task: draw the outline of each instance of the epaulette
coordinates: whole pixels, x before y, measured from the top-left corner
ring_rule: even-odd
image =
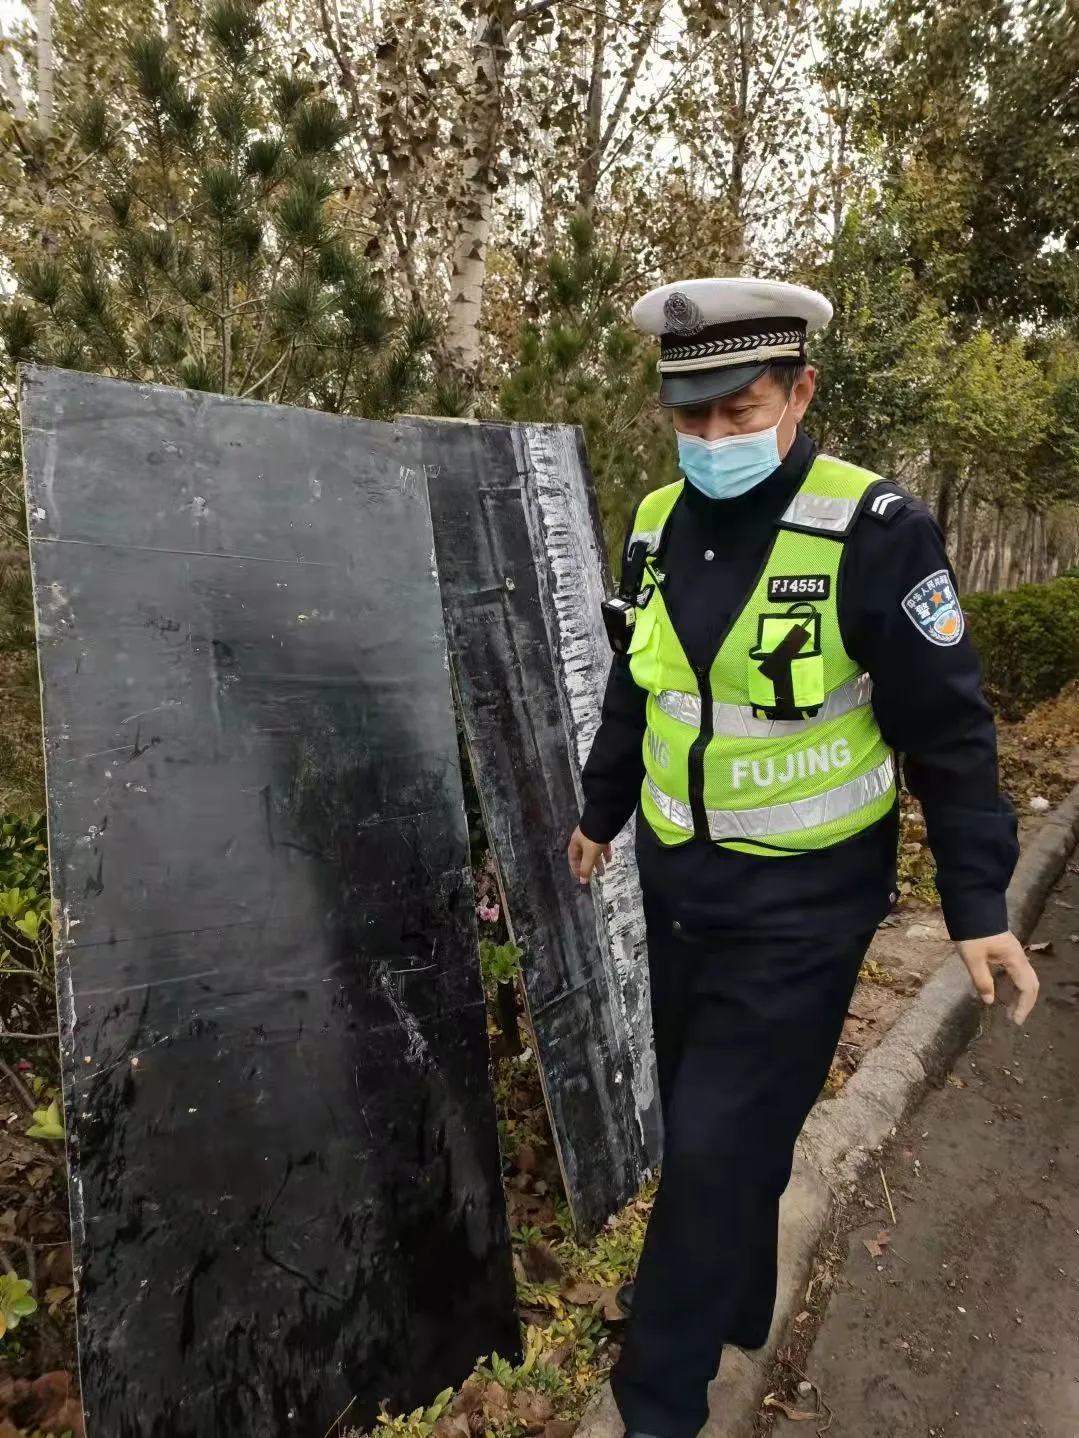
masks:
[[[890,482],[882,480],[870,487],[863,497],[859,512],[859,518],[865,515],[882,524],[890,524],[917,502],[916,497],[900,487]]]

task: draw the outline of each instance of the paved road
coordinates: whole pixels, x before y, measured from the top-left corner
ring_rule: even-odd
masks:
[[[1079,936],[1079,876],[1068,874],[1047,909],[1036,940],[1053,940],[1053,954],[1035,958],[1043,985],[1040,1005],[1022,1033],[995,1010],[943,1089],[933,1092],[896,1139],[884,1166],[899,1220],[894,1228],[884,1207],[851,1233],[844,1271],[808,1362],[808,1377],[817,1382],[833,1415],[827,1438],[1079,1438]],[[773,1431],[784,1438],[805,1438],[815,1427],[782,1419]],[[879,1258],[870,1256],[862,1240],[875,1240],[883,1228],[892,1235]],[[883,1205],[880,1183],[868,1190]]]

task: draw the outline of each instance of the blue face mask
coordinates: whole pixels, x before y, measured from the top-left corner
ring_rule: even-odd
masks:
[[[686,479],[700,492],[713,499],[726,499],[741,495],[762,482],[778,468],[782,462],[778,442],[778,431],[787,407],[774,426],[764,430],[709,440],[679,432],[677,436],[679,465]]]

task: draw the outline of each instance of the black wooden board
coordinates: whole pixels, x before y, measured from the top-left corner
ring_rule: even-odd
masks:
[[[660,1133],[651,1039],[643,924],[630,835],[622,836],[607,877],[586,891],[569,875],[564,848],[581,807],[580,770],[596,728],[610,657],[600,615],[606,565],[582,436],[572,427],[479,424],[411,419],[405,422],[420,438],[434,521],[437,557],[451,653],[463,720],[514,938],[525,951],[524,982],[569,1203],[580,1231],[591,1234],[637,1190],[659,1151]]]
[[[479,1354],[518,1347],[449,672],[423,469],[407,462],[408,436],[394,427],[35,368],[23,375],[22,417],[43,685],[50,837],[80,1313],[80,1359],[89,1438],[323,1437],[343,1410],[357,1427],[369,1425],[381,1400],[410,1407],[463,1378]]]

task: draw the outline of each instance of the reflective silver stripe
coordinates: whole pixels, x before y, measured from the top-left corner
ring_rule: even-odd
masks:
[[[781,517],[781,522],[807,529],[836,532],[843,532],[848,528],[857,510],[861,499],[854,499],[824,496],[800,492],[794,498]]]
[[[817,714],[800,720],[787,721],[756,718],[751,707],[718,702],[713,705],[713,732],[716,736],[765,738],[795,735],[868,705],[872,694],[872,682],[868,675],[862,673],[827,695]],[[677,721],[700,729],[700,696],[668,689],[658,696],[657,702],[663,713]]]
[[[627,553],[632,546],[641,541],[645,543],[649,554],[653,554],[658,550],[662,537],[662,528],[652,531],[634,531],[631,535],[627,549]]]
[[[714,841],[758,840],[809,830],[853,814],[884,796],[892,789],[895,775],[893,755],[889,755],[883,763],[869,773],[854,778],[815,797],[752,809],[707,811],[710,835]],[[694,826],[690,805],[664,795],[649,776],[647,784],[651,798],[665,818],[682,830],[692,833]]]
[[[657,699],[657,703],[662,712],[673,719],[696,729],[700,729],[701,709],[701,701],[699,696],[680,691],[666,690],[660,693]]]

